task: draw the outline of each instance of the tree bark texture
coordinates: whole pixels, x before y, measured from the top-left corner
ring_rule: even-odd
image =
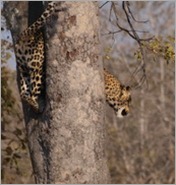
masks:
[[[38,115],[29,112],[25,114],[29,146],[36,183],[52,183],[56,184],[65,183],[90,183],[94,184],[105,183],[109,183],[109,174],[107,166],[107,161],[105,153],[106,138],[104,123],[104,100],[105,100],[103,80],[103,70],[102,61],[100,57],[99,32],[98,9],[98,4],[94,2],[63,2],[59,5],[64,6],[67,10],[52,17],[47,26],[47,39],[46,81],[46,105],[45,110],[42,114]]]

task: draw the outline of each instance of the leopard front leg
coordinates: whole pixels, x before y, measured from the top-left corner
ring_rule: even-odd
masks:
[[[30,85],[30,81],[29,77],[25,77],[21,72],[20,75],[20,94],[21,98],[25,101],[31,106],[38,112],[39,110],[39,106],[37,100],[37,96],[34,96],[32,93]]]
[[[42,112],[44,108],[44,101],[43,97],[44,98],[42,94],[42,92],[44,89],[43,84],[44,86],[43,81],[43,72],[42,65],[40,69],[37,69],[31,73],[30,80],[31,78],[31,97],[34,101],[35,99],[37,103],[38,101],[38,106],[39,112]]]

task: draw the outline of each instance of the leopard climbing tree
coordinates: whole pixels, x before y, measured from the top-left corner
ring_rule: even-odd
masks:
[[[98,4],[94,2],[57,2],[54,4],[65,11],[53,11],[51,2],[45,10],[45,13],[39,18],[40,22],[36,22],[22,33],[15,46],[21,85],[20,90],[22,99],[30,105],[25,106],[24,110],[30,154],[32,161],[35,179],[36,183],[109,183],[109,174],[106,161],[105,149],[106,143],[104,122],[104,102],[105,98],[103,68],[102,62],[100,55],[98,9]],[[38,97],[41,92],[43,67],[40,65],[45,61],[45,79],[44,79],[46,95],[44,108],[40,111],[40,104],[38,104]],[[45,22],[46,33],[44,37],[39,28],[35,29],[42,26]],[[52,10],[53,15],[48,17],[48,11],[50,14]],[[23,63],[28,61],[28,66]],[[35,7],[35,2],[31,2]],[[31,13],[29,8],[29,17]],[[46,17],[47,21],[43,21]]]
[[[57,8],[57,3],[53,2],[49,2],[46,9],[36,21],[27,28],[20,34],[16,44],[15,45],[15,50],[17,62],[17,67],[19,71],[20,77],[20,93],[22,100],[26,101],[36,112],[43,112],[45,106],[43,102],[39,101],[41,95],[44,90],[45,74],[44,66],[45,54],[45,50],[44,35],[41,29],[44,25],[49,17],[51,17],[54,12],[59,11],[63,11],[65,8]],[[112,75],[106,70],[104,69],[105,94],[106,100],[113,109],[115,110],[117,117],[122,117],[127,115],[129,111],[129,104],[131,97],[130,88],[125,86],[121,84],[119,80]],[[82,50],[78,47],[79,51]]]

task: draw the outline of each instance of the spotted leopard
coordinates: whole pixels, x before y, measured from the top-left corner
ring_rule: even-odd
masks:
[[[50,2],[47,7],[46,9],[37,21],[35,22],[20,34],[17,42],[15,45],[15,50],[17,63],[17,67],[19,71],[20,81],[20,94],[21,98],[32,106],[36,111],[40,111],[41,112],[43,108],[39,106],[39,101],[38,99],[41,92],[43,78],[43,74],[44,52],[44,43],[43,34],[41,30],[46,21],[55,11],[55,4],[54,2]]]
[[[106,70],[104,68],[105,89],[106,101],[107,101],[109,105],[113,108],[115,112],[117,117],[122,117],[126,116],[129,112],[129,110],[131,99],[131,95],[130,88],[129,86],[125,86],[120,83],[121,82]]]
[[[17,66],[19,70],[20,78],[20,92],[21,98],[27,102],[30,105],[37,111],[42,112],[43,108],[40,108],[39,97],[41,93],[42,84],[43,78],[43,74],[44,52],[44,42],[43,35],[41,31],[42,26],[44,25],[46,21],[51,15],[55,10],[55,2],[49,2],[48,6],[39,19],[30,26],[23,32],[21,33],[18,41],[15,46],[16,56],[17,62]],[[111,107],[115,110],[117,117],[122,117],[127,115],[129,111],[129,104],[131,100],[130,88],[124,86],[111,74],[108,71],[104,70],[105,88],[106,101],[108,102]]]

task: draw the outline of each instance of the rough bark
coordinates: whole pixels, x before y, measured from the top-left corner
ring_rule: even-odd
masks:
[[[99,37],[98,7],[96,3],[90,2],[72,2],[63,4],[68,8],[66,12],[59,14],[58,19],[54,24],[54,29],[52,26],[52,31],[49,30],[49,35],[51,38],[48,43],[48,54],[46,90],[47,92],[47,105],[46,114],[48,118],[47,124],[48,123],[50,142],[50,167],[49,171],[52,178],[52,183],[108,183],[109,181],[105,152],[105,141],[104,118],[104,96],[103,77],[101,72],[102,70],[102,64],[100,58],[100,50],[98,37]],[[55,30],[55,33],[51,32]]]
[[[60,4],[67,7],[67,11],[58,14],[51,19],[45,27],[49,27],[47,37],[48,42],[47,46],[46,75],[46,106],[43,114],[37,114],[26,105],[24,103],[24,113],[26,125],[29,148],[36,183],[53,183],[57,184],[64,183],[109,183],[109,175],[105,153],[105,145],[104,110],[104,90],[102,70],[103,69],[100,56],[99,34],[98,9],[98,4],[91,2],[66,2]]]

